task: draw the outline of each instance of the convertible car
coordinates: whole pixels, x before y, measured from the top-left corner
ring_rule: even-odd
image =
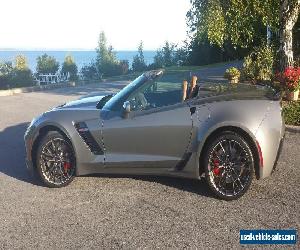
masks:
[[[210,189],[217,197],[227,200],[237,199],[247,192],[254,178],[262,179],[271,175],[277,160],[284,133],[284,125],[281,114],[280,98],[272,88],[265,86],[241,84],[236,85],[197,83],[193,76],[191,84],[159,70],[144,73],[115,95],[87,97],[67,103],[44,113],[32,121],[25,134],[26,154],[26,163],[29,169],[34,170],[47,187],[62,187],[68,185],[76,176],[97,173],[136,175],[163,175],[196,179],[205,178]]]

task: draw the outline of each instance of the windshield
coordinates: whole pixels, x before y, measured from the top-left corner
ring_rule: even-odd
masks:
[[[159,76],[164,72],[161,71],[152,71],[144,74],[140,76],[133,81],[125,87],[119,92],[115,95],[104,105],[103,109],[109,110],[116,111],[120,110],[124,102],[130,95],[133,92],[141,86],[150,79],[153,79]]]

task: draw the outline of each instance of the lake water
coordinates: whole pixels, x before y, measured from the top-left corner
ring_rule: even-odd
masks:
[[[78,67],[79,70],[85,65],[90,63],[91,61],[96,59],[96,54],[95,50],[87,51],[26,51],[10,50],[12,51],[6,50],[0,50],[0,61],[14,61],[15,56],[21,54],[26,56],[28,61],[29,66],[31,70],[35,71],[36,67],[36,61],[37,57],[45,53],[56,58],[60,65],[63,63],[65,56],[69,54],[73,56]],[[119,60],[128,60],[130,68],[134,57],[137,53],[137,51],[116,51],[116,55]],[[152,63],[156,52],[154,51],[144,51],[145,62],[148,64]]]

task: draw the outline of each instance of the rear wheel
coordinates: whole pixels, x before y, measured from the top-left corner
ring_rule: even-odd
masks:
[[[37,171],[41,179],[46,186],[56,188],[65,186],[72,182],[75,176],[76,164],[73,149],[71,143],[61,134],[55,131],[50,131],[43,137],[38,147],[36,161]]]
[[[217,135],[209,141],[205,150],[204,166],[205,170],[205,176],[208,184],[213,193],[223,200],[232,200],[237,199],[246,193],[250,186],[253,178],[254,170],[254,161],[252,152],[246,140],[238,134],[230,131],[224,131]]]

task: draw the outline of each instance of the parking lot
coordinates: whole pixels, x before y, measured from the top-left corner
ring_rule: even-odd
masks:
[[[27,172],[25,165],[25,153],[23,136],[27,126],[33,117],[51,108],[70,100],[76,99],[82,95],[114,92],[123,85],[119,83],[102,83],[82,87],[51,90],[44,92],[26,93],[0,98],[0,222],[0,248],[6,249],[15,248],[45,248],[49,249],[66,248],[123,248],[127,249],[140,248],[214,248],[234,249],[241,248],[239,244],[239,229],[286,229],[293,228],[300,229],[300,134],[287,133],[282,152],[276,169],[273,175],[265,180],[255,181],[247,194],[239,200],[230,202],[221,201],[211,196],[204,181],[159,177],[125,176],[98,176],[79,177],[68,187],[61,189],[49,189],[44,187]]]

